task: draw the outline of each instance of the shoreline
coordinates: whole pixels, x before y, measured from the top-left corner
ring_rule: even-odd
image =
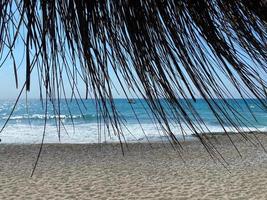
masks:
[[[126,141],[127,144],[150,143],[170,143],[171,139],[169,137],[165,136],[154,136],[149,138],[148,137],[149,141],[144,137],[144,138],[133,140],[133,139]],[[116,144],[120,144],[120,142],[115,140],[108,140],[110,141],[96,142],[85,142],[87,141],[81,142],[45,142],[42,144],[48,144],[46,145],[52,144],[56,144],[54,145],[60,144],[64,145],[65,144],[70,144],[77,145],[75,144],[88,145],[95,145]],[[231,131],[226,133],[231,137],[240,137],[242,140],[242,136],[245,139],[242,135],[246,137],[251,138],[251,136],[267,135],[267,131],[246,131],[241,133]],[[194,133],[192,134],[183,136],[181,135],[176,135],[177,138],[180,144],[181,143],[193,141],[197,141],[199,140],[196,134]],[[41,143],[42,142],[7,142],[3,141],[0,137],[0,145],[40,145]],[[202,133],[199,133],[199,135],[203,136],[203,137],[212,139],[214,137],[223,137],[228,136],[223,132],[206,132]],[[125,144],[125,141],[122,141],[123,144]]]

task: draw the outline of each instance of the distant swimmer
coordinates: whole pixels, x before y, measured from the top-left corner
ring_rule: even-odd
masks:
[[[135,104],[135,100],[130,98],[128,99],[128,103],[133,104]]]

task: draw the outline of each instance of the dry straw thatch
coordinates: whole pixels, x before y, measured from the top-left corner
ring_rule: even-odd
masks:
[[[110,71],[116,75],[127,97],[127,89],[131,88],[133,92],[146,99],[155,119],[169,136],[173,144],[179,143],[170,129],[168,117],[176,118],[177,123],[184,124],[194,132],[207,148],[210,153],[214,154],[213,147],[199,133],[202,129],[202,120],[188,99],[196,100],[196,93],[207,101],[210,108],[222,126],[231,125],[241,132],[238,120],[233,120],[233,115],[235,119],[243,118],[224,100],[232,96],[228,89],[229,85],[233,86],[242,98],[255,97],[261,102],[261,106],[266,107],[267,37],[267,1],[263,0],[256,1],[242,0],[133,0],[31,0],[0,0],[0,40],[1,66],[8,59],[12,59],[14,63],[14,74],[17,78],[17,67],[19,62],[13,52],[16,42],[21,41],[25,47],[26,81],[22,89],[30,90],[31,71],[35,68],[39,71],[40,90],[45,87],[45,102],[50,101],[56,104],[57,100],[64,97],[60,95],[66,83],[62,78],[61,73],[66,73],[73,90],[73,98],[80,98],[76,84],[77,76],[83,80],[88,94],[99,100],[96,106],[103,122],[114,130],[118,136],[122,137],[121,126],[122,122],[117,112],[113,97],[112,82],[110,78]],[[173,112],[166,112],[159,98],[166,98],[169,109]],[[217,104],[216,98],[222,99],[222,104]],[[195,119],[193,123],[189,115],[193,115]],[[185,99],[187,103],[181,103],[180,99]],[[223,82],[226,78],[230,83]]]

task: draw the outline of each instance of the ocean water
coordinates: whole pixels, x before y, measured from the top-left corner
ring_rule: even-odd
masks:
[[[66,105],[65,100],[61,100],[60,113],[60,133],[58,130],[58,113],[55,113],[52,104],[48,104],[47,121],[44,142],[49,143],[88,143],[111,142],[119,141],[118,137],[114,135],[113,130],[108,131],[107,127],[102,124],[104,123],[99,123],[99,113],[97,113],[94,100],[85,100],[77,102],[68,100]],[[44,132],[45,110],[40,100],[28,100],[28,103],[24,100],[20,100],[13,114],[7,124],[4,130],[0,133],[1,143],[40,143]],[[122,129],[125,138],[128,142],[135,141],[141,141],[166,140],[167,138],[161,130],[160,125],[151,118],[152,114],[149,110],[145,100],[135,100],[135,104],[130,104],[126,99],[116,99],[115,103],[123,123]],[[252,131],[256,130],[263,131],[267,131],[267,110],[259,105],[259,101],[251,99],[246,101],[239,99],[230,99],[226,101],[239,113],[237,119],[231,114],[233,120],[236,120],[238,127],[245,131]],[[222,132],[223,128],[209,108],[208,104],[203,100],[200,99],[195,102],[191,101],[192,105],[200,115],[206,126],[202,131]],[[14,100],[0,100],[0,126],[2,127],[8,118],[14,104]],[[172,132],[179,138],[184,138],[182,133],[186,133],[186,138],[190,138],[193,131],[182,122],[183,130],[174,119],[170,118]],[[233,131],[238,131],[228,124],[224,124],[226,130]],[[166,113],[171,112],[167,106],[165,106]],[[222,104],[222,100],[216,100],[218,104]],[[194,118],[189,114],[193,122],[196,122]],[[165,100],[160,100],[164,106]],[[229,112],[225,107],[223,110]],[[185,106],[185,110],[190,109]],[[181,100],[184,105],[186,104]]]

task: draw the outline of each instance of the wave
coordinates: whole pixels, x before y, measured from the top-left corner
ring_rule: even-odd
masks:
[[[51,125],[47,125],[46,130],[45,139],[45,143],[90,143],[113,142],[119,142],[119,140],[111,129],[110,135],[103,125],[100,125],[96,123],[92,123],[90,124],[81,124],[73,126],[67,124],[65,127],[68,132],[67,132],[61,127],[60,142],[58,136],[58,130],[56,126]],[[9,124],[0,135],[2,142],[0,143],[40,143],[42,139],[43,131],[43,125],[31,125],[33,126],[18,124]],[[139,124],[128,124],[127,128],[123,127],[122,130],[127,142],[134,142],[161,141],[168,140],[167,136],[163,132],[158,129],[159,125],[151,124],[142,124],[142,129]],[[183,140],[183,134],[181,130],[177,127],[172,127],[173,132],[179,140]],[[223,133],[223,129],[219,126],[210,126],[210,131],[214,133]],[[186,134],[186,138],[192,139],[192,131],[188,129],[185,129]],[[242,131],[256,131],[255,128],[243,128]],[[256,130],[260,131],[265,132],[267,131],[267,127],[263,127]],[[232,128],[228,127],[227,131],[233,132],[237,132]]]
[[[93,119],[97,119],[97,115],[93,114],[79,115],[47,115],[47,116],[43,114],[35,114],[31,115],[20,115],[12,116],[11,115],[10,120],[44,120],[46,117],[48,120],[57,119],[63,119],[61,120],[67,119],[71,120],[72,119],[83,119],[88,120]],[[8,116],[2,116],[0,119],[5,120],[9,119],[8,118]]]

